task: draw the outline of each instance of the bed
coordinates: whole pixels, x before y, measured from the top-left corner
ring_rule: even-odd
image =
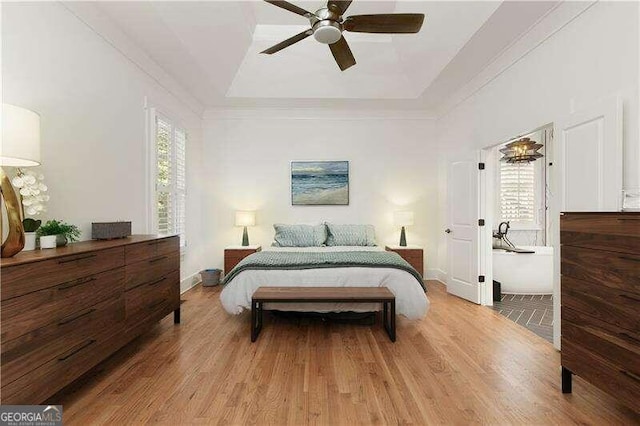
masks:
[[[363,287],[382,286],[389,288],[396,297],[396,312],[410,319],[419,319],[425,315],[429,307],[429,301],[426,295],[426,288],[418,272],[414,269],[396,253],[388,252],[378,246],[332,246],[328,247],[269,247],[244,259],[225,277],[223,290],[220,299],[225,310],[231,314],[239,314],[251,307],[251,297],[258,287],[265,286]],[[381,310],[379,304],[322,303],[314,304],[292,304],[280,305],[273,303],[264,307],[268,310],[274,310],[308,312],[369,312]]]

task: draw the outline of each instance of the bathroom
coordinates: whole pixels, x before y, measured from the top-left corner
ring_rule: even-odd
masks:
[[[550,151],[553,132],[550,125],[532,132],[525,134],[494,147],[489,154],[493,156],[493,186],[495,190],[492,197],[494,216],[492,249],[494,310],[549,341],[553,340],[553,247],[548,244],[548,203],[551,197],[548,181],[548,168],[553,166],[547,155]]]

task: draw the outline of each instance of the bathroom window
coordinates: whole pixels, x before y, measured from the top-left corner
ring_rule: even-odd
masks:
[[[498,175],[499,192],[497,198],[500,221],[509,221],[513,229],[541,229],[541,210],[542,192],[541,187],[543,175],[542,170],[543,161],[535,161],[529,163],[511,164],[504,162],[499,162]]]

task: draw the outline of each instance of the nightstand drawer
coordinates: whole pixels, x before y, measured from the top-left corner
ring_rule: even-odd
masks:
[[[225,249],[224,256],[224,272],[226,275],[230,271],[242,260],[246,257],[257,252],[261,251],[261,247],[260,246],[256,247],[250,248],[245,249],[241,248]]]

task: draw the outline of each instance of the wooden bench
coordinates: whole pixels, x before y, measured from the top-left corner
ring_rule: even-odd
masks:
[[[358,303],[383,303],[383,324],[391,341],[396,342],[395,296],[387,287],[259,287],[252,296],[251,319],[251,341],[255,342],[262,328],[263,320],[263,303],[335,303],[339,302]]]

